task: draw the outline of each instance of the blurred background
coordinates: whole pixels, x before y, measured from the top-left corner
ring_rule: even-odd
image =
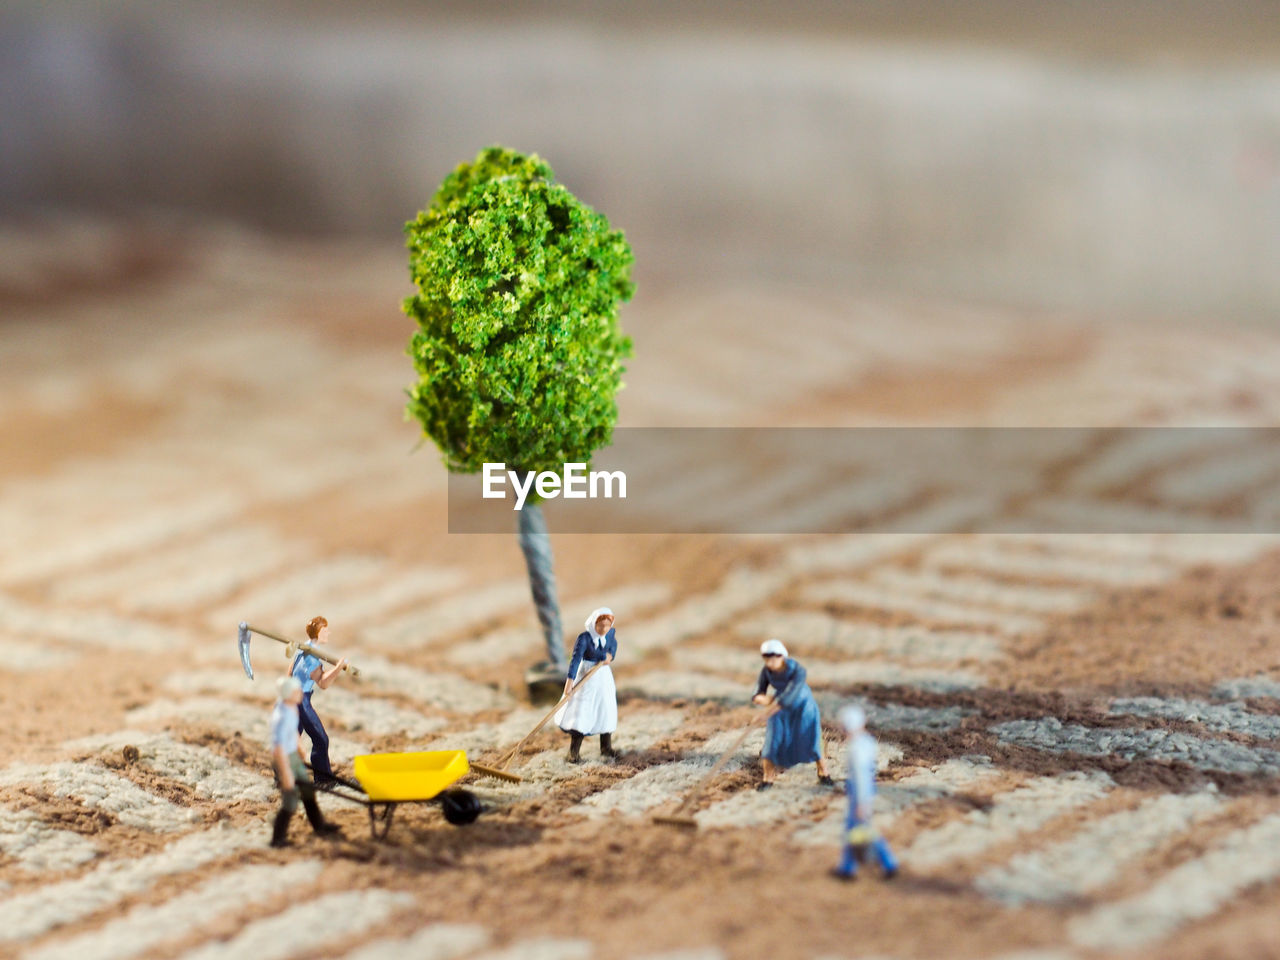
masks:
[[[381,2],[59,2],[8,0],[0,19],[0,212],[7,223],[67,212],[103,217],[173,216],[240,222],[281,236],[364,236],[390,242],[453,166],[494,141],[544,155],[567,186],[625,230],[636,249],[638,278],[731,282],[738,276],[782,284],[874,290],[1101,316],[1268,321],[1280,306],[1280,9],[1275,0],[1130,0],[929,2],[925,0],[745,0]]]
[[[902,768],[928,766],[894,838],[953,851],[927,882],[850,899],[828,883],[822,846],[767,852],[826,803],[781,789],[760,796],[734,773],[715,797],[750,832],[712,843],[694,871],[667,839],[575,821],[607,780],[562,779],[561,741],[527,766],[530,803],[476,844],[317,865],[317,891],[399,890],[410,866],[418,904],[382,934],[407,934],[430,916],[475,916],[507,938],[569,934],[642,951],[721,944],[733,957],[844,953],[977,956],[1061,945],[1078,917],[1081,949],[1155,958],[1275,954],[1280,823],[1275,795],[1277,557],[1274,537],[1142,537],[1138,533],[1280,527],[1280,0],[365,0],[0,0],[0,717],[7,766],[0,773],[0,949],[27,930],[64,940],[20,948],[43,956],[112,951],[147,916],[223,956],[237,925],[280,922],[285,893],[210,909],[194,883],[241,884],[193,845],[188,881],[154,840],[99,808],[118,772],[156,829],[263,825],[266,808],[203,799],[206,779],[258,777],[272,668],[257,646],[258,684],[246,681],[231,642],[241,619],[293,637],[319,612],[370,681],[323,694],[337,758],[427,744],[489,750],[530,729],[525,671],[548,651],[512,533],[451,535],[445,466],[404,413],[410,282],[401,230],[454,166],[495,142],[544,156],[565,186],[624,230],[635,251],[636,296],[620,313],[635,350],[618,403],[620,428],[681,427],[686,446],[660,447],[631,485],[674,478],[671,507],[708,509],[706,533],[575,535],[549,511],[564,640],[602,603],[619,612],[625,749],[643,750],[661,777],[629,780],[665,804],[692,776],[737,715],[712,712],[706,697],[745,702],[760,639],[782,636],[831,694],[869,693],[883,729],[902,724]],[[1030,431],[1036,469],[969,470],[945,448],[906,470],[901,449],[833,475],[800,427],[993,427],[1267,427],[1263,430]],[[621,911],[578,911],[584,862],[635,864]],[[375,921],[345,905],[289,927],[321,932],[325,956],[353,948]],[[785,428],[787,444],[713,447],[695,427]],[[750,922],[772,908],[761,874],[793,878],[791,925]],[[90,888],[19,857],[103,857]],[[1063,893],[1061,909],[1023,908],[1019,884]],[[1198,756],[1223,790],[1199,810],[1180,805],[1205,780]],[[1124,789],[1103,797],[1081,770],[1114,772]],[[1092,523],[1124,537],[1055,536]],[[1133,936],[1178,937],[1135,955]],[[142,760],[119,767],[120,744],[137,744]],[[952,529],[1017,537],[932,537]]]

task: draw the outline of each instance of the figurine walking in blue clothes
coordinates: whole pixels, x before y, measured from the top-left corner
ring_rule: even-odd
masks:
[[[873,852],[881,865],[885,879],[892,879],[897,873],[898,865],[884,838],[874,828],[871,822],[876,780],[877,748],[875,739],[865,731],[865,711],[855,706],[850,706],[841,711],[840,719],[848,734],[848,777],[846,786],[849,803],[845,826],[846,833],[843,855],[840,865],[831,872],[843,881],[856,879],[859,861],[865,861],[869,853]]]
[[[602,607],[592,612],[585,623],[586,630],[577,636],[565,684],[565,694],[569,693],[578,679],[598,663],[604,662],[563,707],[554,716],[555,723],[572,737],[568,759],[573,764],[581,763],[580,750],[583,738],[599,734],[601,756],[610,759],[618,756],[610,741],[617,724],[616,687],[610,665],[617,654],[617,641],[613,627],[616,618],[610,608]]]
[[[806,671],[799,662],[789,657],[785,647],[778,639],[770,639],[760,646],[764,664],[752,702],[763,705],[775,704],[778,710],[768,719],[763,752],[763,779],[756,789],[766,790],[771,788],[778,772],[801,763],[816,763],[818,780],[822,785],[834,785],[825,764],[819,708],[806,681]],[[766,693],[770,685],[776,692],[771,696]]]
[[[311,703],[313,693],[316,687],[327,689],[335,677],[343,671],[347,662],[345,657],[326,671],[321,660],[312,654],[300,652],[295,656],[289,673],[301,684],[302,698],[298,712],[301,729],[310,739],[312,746],[310,758],[314,781],[317,786],[326,786],[337,781],[329,760],[329,739],[326,731]],[[322,616],[315,616],[306,626],[307,636],[316,644],[328,643],[328,620]]]

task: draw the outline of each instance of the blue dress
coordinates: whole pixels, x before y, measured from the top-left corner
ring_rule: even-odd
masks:
[[[780,709],[768,720],[762,756],[779,769],[786,769],[797,764],[817,762],[822,756],[822,741],[820,712],[806,680],[806,669],[792,658],[787,657],[782,671],[774,672],[762,667],[757,688],[757,695],[765,693],[770,684],[775,688],[775,703]]]

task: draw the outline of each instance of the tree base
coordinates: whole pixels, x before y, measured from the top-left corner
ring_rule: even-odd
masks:
[[[552,705],[559,701],[563,693],[565,677],[564,670],[544,661],[535,664],[526,670],[525,679],[531,701],[535,705]]]

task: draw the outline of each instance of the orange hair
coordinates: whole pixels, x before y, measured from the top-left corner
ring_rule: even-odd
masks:
[[[326,618],[322,616],[316,616],[309,621],[306,627],[306,632],[308,637],[313,640],[317,639],[321,629],[328,626],[328,622]]]

